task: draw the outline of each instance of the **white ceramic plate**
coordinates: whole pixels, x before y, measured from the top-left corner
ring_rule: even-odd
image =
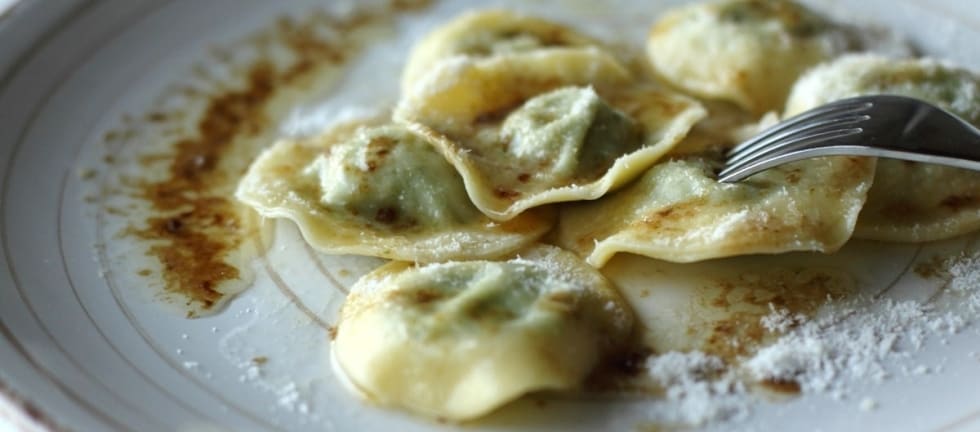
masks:
[[[233,0],[183,1],[148,0],[64,1],[24,1],[0,18],[0,232],[3,263],[0,268],[0,389],[7,397],[0,405],[0,418],[20,407],[41,423],[74,430],[423,430],[455,428],[362,404],[344,390],[329,368],[326,330],[343,298],[342,289],[378,261],[310,254],[291,225],[279,224],[270,254],[256,263],[255,285],[215,315],[189,320],[147,296],[146,280],[131,273],[146,262],[127,238],[114,235],[112,211],[103,199],[91,199],[119,167],[103,164],[106,132],[126,125],[126,115],[139,115],[162,103],[160,96],[214,58],[208,47],[226,47],[270,25],[284,12],[299,16],[317,7],[341,14],[354,2]],[[822,395],[805,395],[785,402],[757,403],[740,427],[767,430],[980,430],[980,362],[971,354],[980,347],[980,334],[972,327],[942,340],[932,339],[909,361],[941,367],[942,372],[919,376],[899,376],[881,383],[855,382],[851,396],[841,401]],[[312,129],[350,104],[368,108],[393,101],[404,53],[422,29],[467,7],[467,1],[449,1],[405,18],[362,56],[352,60],[337,86],[306,96],[272,132],[295,133]],[[883,24],[913,41],[921,49],[980,71],[980,10],[970,1],[880,0],[857,2],[827,0],[810,3],[846,21]],[[963,239],[924,247],[857,244],[829,259],[803,254],[787,258],[812,264],[849,266],[868,293],[891,287],[890,297],[928,300],[941,283],[917,277],[910,269],[936,254],[960,251],[975,240]],[[522,402],[467,428],[483,430],[631,430],[648,423],[652,400],[611,401],[561,400],[544,405]],[[657,12],[681,1],[592,3],[584,0],[533,3],[495,2],[579,23],[601,37],[639,42]],[[693,275],[715,266],[734,268],[753,264],[750,258],[688,268],[659,264],[661,277],[646,275],[638,282],[626,271],[617,276],[620,283],[694,285]],[[857,402],[865,396],[877,401],[878,409],[862,413]],[[149,143],[134,139],[121,153]],[[630,269],[630,259],[621,259],[618,267]],[[266,357],[261,366],[251,360]]]

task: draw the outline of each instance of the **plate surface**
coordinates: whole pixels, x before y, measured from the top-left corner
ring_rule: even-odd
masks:
[[[235,73],[213,61],[236,53],[244,40],[273,26],[279,16],[305,17],[310,10],[325,10],[326,16],[345,16],[366,3],[308,0],[284,2],[253,0],[166,1],[162,0],[23,2],[0,18],[0,232],[0,389],[15,406],[25,401],[44,422],[72,430],[435,430],[456,428],[369,406],[349,395],[330,370],[327,330],[343,300],[343,289],[380,261],[319,255],[306,248],[291,224],[275,224],[268,253],[254,263],[254,285],[214,314],[191,320],[151,297],[155,284],[135,273],[148,262],[132,239],[121,234],[126,218],[106,195],[118,173],[132,168],[105,161],[107,153],[129,161],[143,146],[161,145],[150,138],[165,132],[127,121],[168,103],[167,92],[208,68],[212,79]],[[923,375],[901,375],[880,383],[854,382],[850,396],[841,400],[825,395],[805,395],[788,401],[756,403],[739,428],[766,430],[980,430],[980,335],[975,324],[947,338],[933,338],[910,360],[942,371]],[[397,76],[408,48],[426,28],[478,2],[446,0],[419,11],[390,16],[368,47],[343,66],[335,78],[300,96],[274,120],[269,134],[303,134],[322,126],[323,121],[391,103],[397,95]],[[921,50],[980,71],[980,9],[966,1],[815,1],[807,2],[844,21],[882,25],[909,39]],[[834,258],[797,254],[785,259],[817,266],[840,266],[857,275],[862,290],[874,292],[889,288],[891,298],[929,301],[942,283],[918,277],[912,269],[934,256],[976,247],[976,237],[922,246],[850,245]],[[632,430],[651,421],[653,400],[641,399],[605,401],[557,400],[542,407],[523,401],[465,429],[488,430]],[[572,22],[599,37],[639,44],[658,12],[683,1],[594,3],[584,0],[525,3],[514,0],[493,3]],[[698,272],[758,265],[752,258],[681,267],[623,258],[613,262],[614,279],[623,284],[682,287],[696,283]],[[119,146],[107,142],[107,133],[138,129]],[[878,407],[867,413],[858,408],[861,398],[873,398]],[[654,265],[660,270],[638,277],[631,269]]]

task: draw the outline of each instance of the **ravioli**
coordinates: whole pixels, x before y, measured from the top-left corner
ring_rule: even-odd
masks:
[[[479,209],[493,219],[508,220],[528,209],[550,203],[594,199],[635,178],[684,137],[693,125],[706,115],[704,108],[692,99],[651,87],[634,87],[608,93],[608,99],[601,97],[592,87],[565,87],[536,96],[499,119],[488,119],[468,134],[460,134],[417,123],[409,127],[432,138],[463,177],[469,197]]]
[[[886,241],[917,242],[945,239],[980,229],[980,173],[957,168],[887,159],[881,159],[867,202],[858,220],[854,237]],[[811,71],[796,84],[787,104],[787,114],[794,114],[837,99],[867,94],[895,94],[923,99],[952,112],[974,125],[980,126],[980,77],[975,73],[929,59],[894,60],[874,55],[849,55]]]
[[[531,97],[563,86],[578,85],[613,86],[629,82],[632,78],[629,71],[597,42],[559,24],[510,12],[490,10],[465,14],[427,35],[412,51],[402,79],[402,96],[395,113],[395,118],[430,125],[442,131],[467,134],[479,120],[497,116],[521,104]]]
[[[828,157],[793,163],[765,171],[742,182],[730,184],[717,182],[715,172],[721,166],[720,157],[700,156],[685,157],[655,165],[636,182],[617,192],[594,202],[569,204],[562,209],[557,237],[558,245],[575,252],[597,267],[601,267],[617,252],[627,252],[673,262],[690,262],[730,256],[765,253],[772,254],[793,251],[834,252],[849,239],[873,176],[874,160],[866,158]]]
[[[565,390],[577,388],[602,358],[621,348],[631,332],[634,318],[626,303],[603,276],[570,253],[551,246],[536,246],[505,262],[473,261],[414,266],[403,262],[392,262],[365,276],[354,285],[342,309],[333,346],[334,359],[351,382],[371,400],[381,405],[402,407],[424,415],[452,420],[465,420],[480,416],[526,393],[541,390]]]
[[[547,209],[526,213],[505,223],[492,222],[469,202],[460,176],[425,138],[397,125],[348,126],[335,129],[320,137],[307,140],[279,142],[258,157],[239,184],[236,197],[263,216],[294,220],[311,246],[328,253],[365,255],[418,262],[490,258],[508,254],[531,243],[549,230],[554,222],[553,212]]]
[[[524,54],[545,49],[572,49],[596,47],[600,46],[598,42],[560,24],[537,18],[503,10],[487,10],[466,13],[447,23],[429,34],[415,46],[410,55],[402,76],[402,87],[409,90],[433,66],[440,61],[453,56],[462,56],[476,58],[486,58],[505,55]]]
[[[803,6],[784,0],[723,0],[686,6],[669,11],[653,26],[647,40],[648,57],[655,71],[672,85],[701,97],[731,101],[756,114],[781,109],[791,86],[804,71],[843,52],[849,45],[848,36],[843,30]]]

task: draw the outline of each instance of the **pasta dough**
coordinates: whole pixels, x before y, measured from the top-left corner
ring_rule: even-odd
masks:
[[[691,99],[654,88],[633,88],[619,92],[610,92],[608,101],[588,87],[566,87],[536,96],[501,119],[487,122],[469,135],[445,133],[427,125],[413,124],[412,128],[432,138],[463,177],[469,197],[482,212],[497,220],[507,220],[530,208],[549,203],[594,199],[635,178],[685,136],[693,124],[705,116],[705,108]]]
[[[945,239],[980,229],[980,173],[967,170],[928,164],[883,159],[878,162],[878,170],[866,204],[860,215],[855,233],[855,237],[878,240],[915,242]],[[972,124],[980,126],[980,79],[975,73],[931,60],[893,60],[867,54],[847,56],[809,72],[795,87],[786,107],[790,115],[838,99],[866,94],[897,94],[923,99],[953,112]]]
[[[416,266],[394,261],[361,278],[354,286],[342,310],[333,347],[334,357],[351,382],[376,403],[403,407],[425,415],[454,420],[464,420],[480,416],[525,393],[538,390],[576,388],[604,356],[619,348],[631,332],[633,317],[624,301],[602,275],[569,253],[551,246],[537,246],[510,260],[499,262],[475,261]]]
[[[396,120],[431,138],[463,177],[469,197],[481,211],[496,220],[509,220],[527,209],[549,203],[586,199],[593,199],[634,178],[684,136],[689,128],[706,114],[703,108],[694,100],[658,89],[635,86],[627,69],[596,42],[561,25],[508,12],[486,11],[466,14],[428,35],[412,53],[402,79],[403,95],[395,114]]]
[[[718,159],[705,156],[691,156],[655,165],[635,183],[596,202],[568,204],[561,212],[557,244],[578,253],[594,266],[602,266],[617,252],[628,252],[673,262],[688,262],[738,255],[795,251],[835,251],[849,239],[873,176],[874,161],[867,158],[830,157],[813,159],[786,165],[765,171],[743,182],[730,184],[716,182],[714,170],[720,166]]]
[[[321,137],[302,141],[282,141],[263,153],[253,164],[240,183],[236,196],[266,217],[284,217],[296,222],[308,242],[319,250],[331,253],[346,253],[422,262],[490,258],[508,254],[532,242],[550,229],[555,219],[548,209],[526,213],[505,223],[496,223],[488,219],[470,203],[458,174],[425,138],[396,125],[338,128]]]
[[[511,55],[519,55],[544,50],[566,50],[599,47],[598,42],[562,25],[545,20],[502,10],[487,10],[464,14],[432,32],[416,45],[411,54],[402,76],[402,90],[409,90],[420,81],[429,70],[441,61],[454,56],[467,57],[474,59]]]
[[[558,24],[505,11],[482,11],[463,15],[426,36],[412,52],[402,80],[402,97],[395,113],[396,119],[426,124],[446,133],[467,134],[483,119],[498,117],[536,95],[565,86],[578,85],[612,86],[630,82],[631,74],[617,59],[603,49],[600,44]]]
[[[841,29],[800,5],[788,0],[724,0],[681,7],[665,14],[652,28],[647,41],[648,57],[655,71],[673,85],[702,97],[729,100],[757,114],[780,109],[794,81],[807,69],[837,55],[848,47],[848,37]]]

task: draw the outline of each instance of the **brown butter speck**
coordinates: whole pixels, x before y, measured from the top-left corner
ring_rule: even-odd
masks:
[[[282,20],[278,23],[277,34],[295,55],[295,61],[288,67],[280,69],[268,62],[260,60],[247,68],[245,84],[239,88],[212,95],[192,135],[175,140],[167,177],[161,181],[141,183],[138,195],[152,205],[153,215],[145,220],[143,228],[130,231],[152,243],[148,253],[160,261],[167,290],[187,295],[189,303],[198,303],[207,310],[224,296],[216,288],[223,282],[239,278],[239,270],[225,261],[228,255],[243,243],[246,233],[241,220],[241,209],[230,197],[229,191],[237,181],[239,173],[222,172],[220,161],[233,149],[236,138],[256,135],[269,126],[265,107],[281,88],[309,76],[321,65],[341,64],[363,46],[347,35],[361,26],[379,23],[391,13],[424,7],[429,1],[396,1],[387,8],[380,8],[341,19],[330,18],[327,24],[337,29],[345,29],[344,36],[328,40],[321,38],[315,30],[316,21],[311,25]],[[155,122],[167,121],[167,113],[149,113],[145,120]],[[111,154],[103,158],[108,165],[116,162]],[[118,134],[109,132],[106,141],[118,138]],[[194,95],[207,95],[192,88]]]
[[[759,385],[769,390],[781,393],[792,394],[799,394],[801,391],[801,386],[797,381],[790,379],[783,379],[769,378],[761,381]]]
[[[493,191],[494,195],[499,198],[504,199],[512,200],[520,196],[522,194],[517,191],[497,186]]]
[[[957,211],[969,207],[977,206],[980,202],[980,195],[951,195],[940,201],[940,205],[953,211]]]

